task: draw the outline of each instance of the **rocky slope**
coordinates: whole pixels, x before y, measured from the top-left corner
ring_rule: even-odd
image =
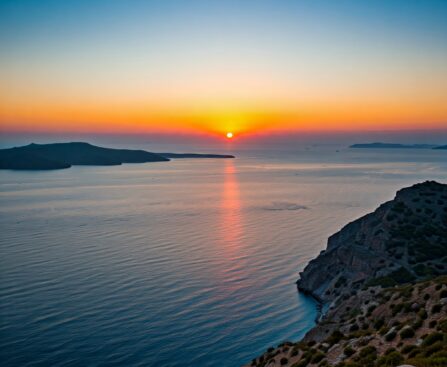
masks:
[[[398,191],[394,200],[383,204],[373,212],[350,223],[329,238],[327,248],[316,259],[312,260],[300,275],[297,285],[300,290],[309,293],[322,302],[330,302],[341,296],[348,295],[366,285],[374,285],[391,286],[435,275],[447,274],[447,265],[445,261],[447,254],[447,185],[427,181]]]
[[[384,289],[377,287],[371,287],[341,301],[328,312],[318,325],[308,332],[301,342],[296,343],[286,342],[256,358],[248,365],[260,367],[268,366],[319,367],[327,366],[348,367],[395,367],[403,364],[418,367],[447,367],[447,276],[441,276],[428,281],[420,281],[412,284]]]
[[[405,363],[418,367],[436,367],[447,366],[447,275],[447,247],[447,185],[431,182],[425,182],[399,191],[393,200],[382,205],[375,211],[349,224],[329,238],[327,249],[311,262],[300,275],[299,289],[311,294],[325,305],[327,310],[313,329],[298,343],[286,342],[256,358],[248,365],[262,367],[266,366],[321,367],[326,366],[349,367],[395,367]]]

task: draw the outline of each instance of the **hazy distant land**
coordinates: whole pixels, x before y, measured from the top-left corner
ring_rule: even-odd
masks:
[[[372,143],[366,143],[354,144],[349,147],[353,148],[386,149],[447,149],[447,145],[441,146],[434,145],[428,144],[407,144],[389,143],[376,142]]]
[[[187,153],[183,154],[173,153],[154,153],[141,150],[117,149],[99,147],[83,142],[72,142],[70,143],[38,144],[33,143],[25,146],[0,150],[0,169],[29,170],[41,170],[69,168],[73,165],[119,165],[123,163],[138,163],[170,161],[170,158],[235,158],[231,155],[201,154],[195,154]]]
[[[187,158],[218,158],[222,159],[229,158],[236,158],[232,155],[212,154],[207,154],[187,153],[155,153],[166,158],[178,159]]]

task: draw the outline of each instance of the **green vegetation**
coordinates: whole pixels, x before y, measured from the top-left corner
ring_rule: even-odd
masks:
[[[325,358],[325,354],[321,352],[318,352],[312,357],[311,362],[312,363],[316,364],[323,360]]]
[[[442,304],[437,304],[433,305],[431,312],[434,313],[438,313],[440,312],[442,308]]]
[[[401,339],[405,339],[414,337],[415,333],[413,328],[409,327],[405,327],[407,328],[402,329],[400,333],[400,335]]]
[[[430,278],[437,275],[438,273],[439,272],[435,269],[431,267],[424,264],[417,264],[417,265],[413,267],[413,271],[415,272],[417,276],[423,277]]]
[[[347,346],[344,350],[344,355],[348,357],[350,357],[356,353],[356,352],[351,346]]]
[[[366,283],[366,287],[379,286],[386,288],[395,286],[395,285],[407,283],[414,281],[416,279],[415,276],[403,267],[402,267],[397,270],[391,273],[387,276],[372,279]]]
[[[393,367],[408,364],[418,367],[447,367],[447,275],[441,275],[447,273],[447,208],[436,208],[440,200],[435,191],[445,186],[429,183],[415,198],[403,195],[393,202],[385,204],[377,215],[372,215],[360,231],[351,237],[352,233],[348,233],[348,238],[372,254],[371,261],[363,267],[362,259],[358,259],[361,266],[361,276],[341,266],[328,273],[328,301],[335,301],[317,327],[311,341],[309,336],[301,343],[280,345],[281,355],[277,355],[275,350],[270,350],[251,364],[257,367],[266,367],[271,363],[276,365],[298,367]],[[440,202],[447,203],[447,190],[445,196]],[[373,234],[375,243],[367,243]],[[342,258],[342,265],[349,267]],[[374,268],[370,272],[369,263]],[[374,250],[378,255],[374,259]],[[376,274],[373,280],[371,274]]]
[[[443,331],[441,332],[447,333],[447,318],[442,320],[438,323],[438,330]]]
[[[432,345],[439,341],[443,341],[447,342],[446,335],[443,333],[439,332],[435,332],[430,334],[425,337],[422,343],[422,347],[427,347]]]
[[[343,333],[342,334],[339,330],[335,330],[326,340],[326,343],[330,344],[328,345],[332,345],[336,344],[345,337]]]
[[[389,342],[393,340],[393,338],[394,340],[397,334],[396,331],[391,331],[389,332],[385,335],[385,340]]]
[[[392,351],[392,352],[385,355],[378,360],[376,366],[385,367],[395,367],[403,363],[404,362],[404,358],[403,357],[400,353],[396,351]]]

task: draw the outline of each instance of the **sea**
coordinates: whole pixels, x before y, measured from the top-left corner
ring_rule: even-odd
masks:
[[[0,171],[0,359],[3,366],[242,366],[267,349],[284,341],[298,341],[314,324],[318,309],[312,299],[298,292],[295,283],[306,264],[326,247],[327,238],[349,222],[373,210],[385,201],[392,199],[398,189],[427,180],[447,183],[447,151],[423,149],[352,149],[330,145],[266,150],[258,149],[232,150],[236,159],[179,159],[167,162],[113,166],[76,166],[69,169],[49,171]]]

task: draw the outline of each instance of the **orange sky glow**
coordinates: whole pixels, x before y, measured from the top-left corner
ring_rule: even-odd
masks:
[[[445,105],[415,103],[408,106],[389,103],[383,105],[370,103],[350,105],[318,106],[295,111],[282,110],[278,111],[261,110],[257,111],[179,111],[175,113],[167,110],[160,111],[143,108],[121,108],[117,106],[93,107],[66,105],[57,106],[26,102],[15,108],[0,102],[1,131],[18,132],[41,132],[122,133],[173,133],[178,132],[185,133],[224,134],[230,131],[236,135],[241,134],[298,131],[344,131],[418,129],[441,129],[446,128],[447,115]]]
[[[275,2],[263,1],[234,7],[226,2],[212,3],[199,1],[188,4],[179,1],[175,8],[162,3],[143,2],[130,5],[112,1],[92,18],[91,2],[82,2],[74,7],[61,3],[27,3],[19,7],[14,1],[0,11],[0,45],[3,51],[0,61],[0,132],[153,133],[182,133],[224,135],[230,130],[237,136],[262,133],[366,131],[447,129],[447,29],[445,21],[446,6],[421,3],[411,7],[393,6],[385,1],[372,6],[355,2],[343,4],[329,2],[325,5],[302,2]]]

